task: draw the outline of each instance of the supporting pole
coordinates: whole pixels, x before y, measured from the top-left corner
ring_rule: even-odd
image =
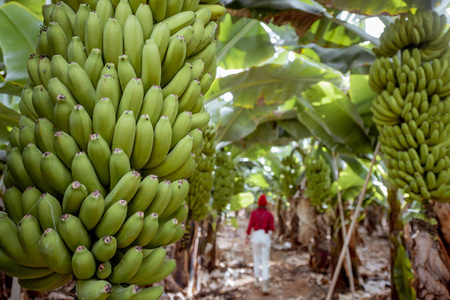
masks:
[[[338,276],[339,273],[342,266],[343,260],[348,246],[350,241],[350,237],[355,229],[356,221],[358,219],[363,200],[367,190],[368,183],[370,180],[370,175],[371,177],[373,167],[376,161],[377,156],[380,148],[380,143],[378,140],[373,156],[372,162],[368,173],[366,177],[362,192],[360,193],[356,209],[349,230],[348,234],[346,238],[338,260],[338,263],[334,272],[330,288],[329,288],[326,300],[331,300],[332,295],[334,291]]]
[[[346,225],[341,195],[339,188],[339,184],[337,184],[337,190],[338,208],[341,221],[341,229],[343,241],[345,241],[347,236],[346,229]],[[352,300],[355,300],[355,289],[353,273],[352,265],[349,248],[347,246],[346,253],[346,261],[349,272],[348,276],[349,278],[350,287],[352,295]],[[334,172],[333,170],[334,177],[337,183],[339,182],[339,172],[337,164],[336,156],[335,151],[332,151],[333,165]]]

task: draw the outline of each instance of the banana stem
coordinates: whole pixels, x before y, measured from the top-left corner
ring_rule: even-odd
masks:
[[[345,241],[347,237],[346,229],[345,224],[344,210],[343,208],[341,194],[339,188],[339,184],[338,184],[337,193],[338,205],[339,213],[341,221],[341,229],[343,240]],[[355,289],[353,273],[352,265],[351,260],[350,253],[347,246],[345,253],[346,251],[346,261],[348,269],[348,274],[352,296],[352,300],[355,300]],[[335,151],[332,151],[333,167],[334,171],[333,172],[336,182],[338,183],[339,178],[339,172],[337,164],[336,156]]]
[[[348,234],[344,242],[338,261],[336,268],[333,275],[331,285],[326,296],[326,300],[331,300],[332,294],[333,294],[340,270],[342,266],[343,260],[350,242],[350,238],[355,228],[356,224],[356,220],[358,219],[363,200],[366,193],[368,184],[370,180],[370,177],[372,173],[373,167],[375,164],[376,160],[380,147],[380,142],[378,141],[374,152],[372,162],[369,170],[366,177],[362,192],[360,193],[357,205],[355,209],[355,213],[353,217],[351,225],[350,225]]]

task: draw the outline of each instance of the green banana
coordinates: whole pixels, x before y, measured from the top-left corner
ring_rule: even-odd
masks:
[[[92,245],[91,251],[97,261],[104,263],[108,262],[113,257],[116,252],[117,248],[117,242],[115,238],[116,237],[108,236],[103,236]]]
[[[189,157],[192,150],[193,142],[193,138],[189,135],[185,135],[174,147],[167,155],[165,159],[157,167],[147,170],[150,172],[158,176],[163,177],[168,175],[176,171]]]
[[[171,144],[170,148],[173,149],[175,145],[177,145],[179,141],[180,141],[187,135],[190,130],[191,124],[191,119],[192,113],[184,111],[184,112],[178,114],[176,118],[172,127],[172,135]]]
[[[33,89],[32,100],[33,106],[38,116],[42,118],[47,118],[50,122],[54,122],[54,117],[53,113],[54,109],[54,105],[50,98],[50,97],[47,91],[43,85],[38,85],[40,86],[35,86]]]
[[[72,110],[69,119],[69,123],[70,135],[74,138],[81,150],[86,151],[89,140],[90,135],[93,130],[93,126],[91,118],[83,106],[78,103]]]
[[[163,95],[161,87],[154,85],[146,92],[143,102],[139,116],[140,115],[148,115],[151,120],[152,126],[155,127],[159,119],[163,104]]]
[[[132,78],[128,83],[123,92],[117,112],[117,116],[120,117],[126,111],[132,111],[134,114],[135,120],[137,120],[139,116],[139,111],[140,113],[144,95],[144,87],[142,82],[140,78]]]
[[[88,114],[92,116],[93,111],[95,104],[96,94],[94,86],[91,81],[88,75],[80,65],[75,62],[71,62],[73,63],[69,63],[67,72],[70,83],[70,89],[79,104],[83,106]]]
[[[202,94],[206,94],[207,90],[208,91],[212,84],[214,80],[214,77],[209,73],[204,73],[200,78],[201,90]]]
[[[98,267],[96,272],[96,276],[100,279],[105,279],[110,276],[110,275],[112,271],[112,266],[110,262],[108,260],[107,262],[101,263]]]
[[[141,174],[136,171],[129,171],[127,174],[126,172],[111,191],[108,194],[105,198],[105,209],[108,209],[118,201],[121,200],[130,201],[138,190],[141,182]]]
[[[23,163],[21,151],[17,147],[12,148],[7,156],[6,162],[8,167],[8,171],[19,189],[23,191],[29,186],[33,186],[34,185],[25,168]]]
[[[101,20],[96,11],[91,11],[86,21],[85,28],[85,38],[84,42],[86,49],[87,55],[89,56],[93,48],[97,48],[102,50],[102,31]]]
[[[101,27],[103,32],[105,31],[104,29],[108,20],[114,16],[114,7],[110,0],[99,0],[96,7],[96,10],[101,22]]]
[[[161,163],[165,158],[170,148],[172,132],[172,128],[170,123],[170,119],[166,116],[162,115],[159,120],[155,127],[154,134],[154,139],[152,151],[150,158],[148,162],[144,168],[149,169],[155,167]]]
[[[78,299],[83,300],[103,300],[108,298],[111,293],[113,288],[112,288],[111,284],[104,280],[99,280],[92,279],[88,280],[77,280],[76,287],[76,294]]]
[[[133,150],[131,157],[131,166],[135,169],[140,169],[145,166],[149,159],[152,151],[153,145],[153,128],[150,117],[146,114],[140,116],[136,126],[136,131],[134,143]]]
[[[12,128],[9,134],[9,139],[11,147],[15,147],[21,150],[20,151],[24,150],[20,142],[19,133],[20,129],[16,127]],[[34,130],[33,132],[33,139],[34,137]]]
[[[140,287],[135,285],[131,285],[126,287],[123,287],[119,285],[113,285],[113,290],[109,298],[107,299],[113,300],[132,299],[136,299],[137,293],[139,292],[140,288]]]
[[[115,14],[114,16],[118,21],[122,28],[124,28],[126,21],[129,15],[133,15],[133,12],[128,0],[120,0],[120,1],[116,7]]]
[[[119,82],[120,82],[121,90],[124,91],[127,85],[131,79],[136,78],[137,78],[136,72],[131,64],[128,56],[126,55],[120,55],[119,58],[117,70],[118,74]]]
[[[186,55],[186,42],[183,36],[176,36],[170,40],[167,49],[166,54],[162,63],[161,70],[162,76],[161,80],[161,84],[163,87],[167,85],[183,65]]]
[[[176,232],[172,239],[165,245],[167,245],[175,243],[181,239],[185,234],[186,232],[186,228],[185,224],[179,224],[177,227]],[[187,208],[185,209],[188,210]],[[187,205],[185,206],[187,207]]]
[[[143,227],[144,213],[139,211],[129,217],[122,226],[116,235],[117,243],[118,248],[124,248],[128,246],[137,238]]]
[[[92,163],[99,179],[103,186],[108,186],[110,181],[110,177],[109,168],[111,153],[110,148],[108,144],[102,136],[98,134],[90,134],[90,140],[87,147],[87,152],[88,156]]]
[[[170,35],[171,35],[178,31],[182,28],[190,25],[194,22],[195,18],[195,13],[192,11],[183,11],[185,12],[180,12],[168,17],[164,20],[168,25],[170,31]],[[167,0],[169,1],[173,1],[174,0]],[[174,1],[179,1],[180,0],[176,0]]]
[[[51,56],[56,55],[60,55],[65,59],[67,60],[67,53],[68,43],[69,45],[68,39],[60,25],[56,22],[49,22],[47,30],[48,42],[48,44]]]
[[[102,75],[98,83],[96,93],[98,99],[96,103],[98,103],[99,99],[105,98],[109,98],[113,105],[114,111],[114,115],[118,108],[121,95],[121,93],[118,78],[117,80],[117,73],[116,76],[108,75]],[[94,109],[95,112],[95,106]]]
[[[90,278],[95,275],[96,269],[96,264],[95,259],[92,253],[85,246],[81,245],[76,247],[75,251],[72,257],[72,269],[74,274],[77,279],[83,279],[85,280]]]
[[[11,220],[5,212],[0,212],[0,250],[12,260],[15,262],[28,267],[40,267],[39,262],[34,262],[27,256],[20,243],[18,236],[16,224]]]
[[[166,19],[181,12],[183,6],[184,0],[167,0],[167,4],[166,13],[165,17]]]
[[[160,22],[165,19],[167,7],[167,0],[148,0],[148,3],[150,7],[153,14],[154,18],[156,22]]]
[[[176,96],[180,96],[183,94],[190,82],[192,64],[188,62],[186,63],[185,63],[183,67],[181,67],[168,84],[164,86],[163,91],[163,96],[166,97],[171,94],[178,95]]]
[[[7,255],[0,249],[0,269],[7,274],[13,277],[17,277],[23,279],[35,279],[43,277],[53,273],[51,269],[44,267],[27,267],[15,262]]]
[[[110,190],[113,190],[121,178],[127,173],[131,170],[130,160],[129,159],[125,152],[121,149],[119,148],[115,148],[111,156],[109,170],[110,168]]]
[[[51,13],[50,19],[53,21],[57,22],[61,27],[65,35],[68,40],[73,36],[72,23],[73,20],[74,22],[74,18],[69,18],[68,12],[73,11],[71,8],[68,9],[60,2],[55,5],[55,6]]]
[[[27,69],[28,75],[30,79],[33,84],[32,86],[34,86],[42,84],[39,77],[38,68],[39,60],[39,56],[35,54],[31,54],[27,63]]]
[[[71,273],[72,271],[71,256],[63,241],[57,231],[52,228],[47,228],[43,233],[39,241],[39,248],[45,260],[48,267],[57,273],[64,274]]]
[[[145,278],[145,281],[142,281],[142,285],[147,285],[155,283],[165,278],[173,272],[176,266],[176,263],[174,259],[169,259],[171,260],[165,260],[159,269],[151,275],[149,277]]]
[[[148,40],[150,37],[153,30],[153,14],[146,0],[135,0],[136,4],[138,4],[136,11],[135,9],[135,14],[140,23],[143,32],[144,40]]]
[[[39,55],[49,55],[50,53],[48,42],[48,36],[47,31],[45,28],[41,28],[40,31],[36,45],[36,54]]]
[[[30,186],[23,192],[21,197],[22,209],[25,215],[26,214],[30,214],[37,218],[38,216],[38,202],[42,193],[35,187]]]
[[[152,275],[160,268],[163,263],[166,256],[166,249],[160,247],[153,250],[148,256],[144,258],[140,267],[136,273],[131,279],[126,282],[129,284],[138,284],[147,277]]]
[[[153,213],[160,215],[168,205],[170,201],[172,195],[171,182],[169,181],[161,181],[158,186],[158,190],[155,197],[148,207],[144,212],[146,216],[147,216]]]
[[[52,75],[60,80],[67,88],[71,89],[71,84],[68,73],[68,62],[60,55],[54,55],[52,58],[51,63]]]
[[[161,60],[161,62],[165,60],[164,59],[170,39],[171,34],[170,33],[170,29],[167,23],[165,22],[160,22],[155,25],[151,34],[150,39],[154,40],[158,48]]]
[[[51,67],[51,63],[48,57],[46,56],[40,56],[39,58],[38,71],[40,80],[42,84],[46,89],[50,78],[52,78]]]
[[[93,115],[93,121],[92,125],[94,133],[101,135],[106,142],[111,145],[113,137],[115,124],[116,124],[116,119],[114,105],[110,99],[111,98],[101,98],[96,104],[94,108]]]
[[[197,113],[192,115],[191,120],[191,130],[198,128],[202,129],[203,128],[209,123],[210,117],[209,113],[204,112],[202,113]]]
[[[79,217],[82,222],[87,230],[95,229],[94,228],[100,221],[103,215],[105,208],[104,199],[99,191],[94,191],[85,198],[80,207],[79,212]]]
[[[143,260],[143,256],[142,247],[138,246],[134,246],[127,251],[116,266],[114,266],[111,274],[108,278],[108,281],[116,284],[126,282],[134,276],[138,270]]]
[[[80,152],[80,148],[78,146],[76,141],[67,133],[63,131],[59,131],[54,134],[54,140],[53,144],[54,152],[67,168],[71,168],[72,162],[74,157],[76,153]]]
[[[145,217],[143,221],[143,226],[141,231],[137,238],[132,242],[132,245],[144,246],[148,244],[153,238],[158,230],[159,223],[158,222],[158,216],[155,212],[151,214],[146,216]]]
[[[88,191],[88,193],[92,193],[93,191],[98,190],[102,195],[106,195],[105,189],[98,178],[94,168],[86,153],[82,151],[77,153],[74,158],[72,162],[72,168],[71,166],[72,175],[73,179],[78,181],[85,185]]]
[[[28,144],[35,144],[34,129],[34,127],[24,126],[23,126],[19,129],[18,133],[19,143],[20,144],[19,147],[22,151],[23,152],[25,148]]]
[[[33,88],[31,84],[26,84],[23,89],[21,95],[21,102],[25,103],[26,109],[29,113],[28,117],[30,117],[33,121],[39,118],[35,110],[32,102],[32,98]],[[22,110],[21,111],[23,114]]]
[[[127,216],[129,217],[134,214],[140,211],[145,211],[151,203],[156,195],[158,188],[159,182],[157,176],[153,175],[149,175],[144,178],[140,183],[139,187],[136,193],[130,201],[128,205],[128,211]]]
[[[179,114],[184,111],[191,111],[194,107],[196,105],[197,101],[201,94],[201,85],[199,79],[195,79],[190,82],[182,96],[179,99],[178,114]]]
[[[138,19],[135,15],[129,15],[126,20],[124,27],[124,32],[126,32],[123,37],[124,39],[124,49],[125,55],[127,55],[132,66],[136,73],[137,77],[141,78],[142,58],[142,51],[144,44],[144,35],[142,27]]]
[[[134,116],[133,111],[125,110],[119,117],[116,124],[112,141],[112,149],[120,148],[126,153],[128,157],[132,157],[131,156],[133,149],[135,139],[136,129],[136,124]]]
[[[161,61],[160,56],[159,49],[154,39],[147,39],[143,46],[142,53],[142,76],[142,82],[144,86],[144,93],[150,90],[152,86],[160,86],[161,84],[162,71],[161,70]]]
[[[88,193],[86,188],[83,184],[78,181],[73,181],[66,189],[63,196],[62,205],[62,212],[65,214],[79,215],[78,214],[79,211],[84,199],[87,197]]]
[[[138,292],[137,297],[136,295],[136,300],[156,300],[160,298],[164,292],[164,288],[161,286],[152,286],[154,287],[141,288]]]
[[[67,60],[69,63],[74,62],[78,63],[83,69],[87,58],[87,57],[82,39],[78,36],[73,36],[68,46],[67,53]]]
[[[189,190],[189,184],[187,180],[188,179],[181,179],[174,181],[171,184],[172,194],[171,200],[168,205],[160,215],[160,219],[163,219],[168,220],[169,216],[173,214],[182,204],[182,203],[186,198],[188,194]]]
[[[55,191],[61,195],[63,195],[68,185],[73,181],[71,173],[57,156],[51,152],[45,152],[42,156],[40,163],[40,168],[41,172],[44,177],[49,183]]]
[[[32,290],[41,292],[50,291],[62,286],[72,280],[73,274],[71,273],[59,273],[55,272],[50,274],[43,277],[32,279],[19,278],[18,281],[20,286],[28,290]]]
[[[67,98],[65,95],[62,94],[57,97],[56,103],[54,107],[54,121],[55,129],[58,131],[65,131],[66,133],[70,133],[70,129],[69,122],[70,115],[74,106]]]
[[[13,220],[15,224],[19,224],[19,223],[25,214],[24,213],[22,207],[21,196],[22,198],[22,192],[17,188],[13,186],[13,187],[8,188],[4,194],[3,200],[5,209],[7,212],[9,217]]]
[[[80,37],[81,41],[85,42],[85,34],[86,22],[88,18],[90,13],[90,9],[87,3],[81,3],[79,6],[75,19],[74,33],[75,35]]]
[[[97,48],[93,48],[90,53],[86,61],[84,66],[84,70],[88,76],[94,88],[96,88],[100,79],[103,68],[104,67],[102,58],[102,54],[101,50]],[[97,99],[95,99],[96,103]]]
[[[123,31],[117,19],[113,18],[109,18],[104,26],[103,37],[103,45],[104,47],[103,52],[103,56],[105,63],[112,63],[116,66],[118,66],[118,62],[119,56],[123,54],[123,38],[118,38],[123,36]]]
[[[127,201],[123,200],[119,200],[119,201],[115,203],[108,209],[107,209],[99,223],[95,228],[95,233],[98,238],[109,235],[115,235],[119,230],[124,222],[126,218],[127,210]]]
[[[178,220],[178,223],[181,224],[186,218],[188,214],[189,208],[185,202],[183,205],[179,206],[179,208],[172,214],[167,218],[170,219],[174,219]],[[161,218],[161,222],[164,222],[165,218]]]
[[[196,169],[197,165],[197,164],[195,160],[195,155],[196,154],[192,153],[191,154],[187,160],[182,164],[182,166],[172,173],[166,176],[161,178],[161,180],[168,180],[173,181],[177,180],[181,178],[188,178],[193,175]]]
[[[57,230],[61,237],[64,241],[68,248],[73,252],[75,252],[76,248],[81,245],[90,248],[91,244],[92,244],[91,237],[84,226],[82,222],[78,217],[68,214],[63,214],[59,220],[58,226]]]
[[[59,202],[55,197],[48,193],[43,193],[40,197],[37,203],[37,207],[38,215],[37,217],[41,226],[42,230],[44,230],[48,228],[57,229],[57,225],[58,221],[62,214],[61,206]]]

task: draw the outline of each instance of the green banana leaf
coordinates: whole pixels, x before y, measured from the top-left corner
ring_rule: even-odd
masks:
[[[44,0],[8,0],[5,2],[16,2],[21,4],[29,9],[41,20],[43,20],[42,11],[42,6],[47,2]]]
[[[5,67],[6,76],[0,75],[0,93],[5,93],[15,95],[20,95],[27,78],[28,77],[26,65],[29,58],[30,54],[34,53],[40,25],[41,21],[32,11],[23,5],[16,2],[9,2],[0,7],[0,47],[2,50]]]
[[[308,128],[315,138],[319,139],[328,149],[332,149],[338,153],[349,153],[366,154],[372,152],[373,139],[368,134],[368,130],[365,126],[358,111],[347,95],[341,91],[338,87],[328,82],[320,82],[307,91],[303,93],[303,98],[298,98],[298,102],[300,107],[298,117],[300,122]]]
[[[221,20],[220,25],[220,33],[217,42],[217,54],[218,66],[227,69],[241,69],[256,65],[270,57],[274,54],[275,50],[271,43],[269,35],[257,20],[253,19],[232,17],[230,14],[226,14]]]
[[[399,243],[396,251],[396,255],[394,265],[394,279],[395,285],[399,298],[403,300],[412,300],[416,299],[415,289],[413,288],[414,276],[411,269],[411,262],[402,244]]]
[[[228,76],[215,80],[205,97],[207,102],[217,98],[227,93],[233,94],[233,105],[248,108],[253,108],[257,106],[276,104],[280,105],[308,88],[313,84],[325,80],[335,83],[341,82],[342,74],[325,65],[316,62],[302,55],[291,52],[285,52],[280,54],[276,59],[270,60],[259,66],[253,67],[240,73]]]
[[[240,193],[236,195],[233,195],[230,204],[230,211],[238,211],[243,208],[245,208],[249,206],[254,203],[255,199],[254,195],[253,194],[249,192],[244,192],[246,193]]]
[[[380,0],[376,1],[358,0],[315,0],[325,6],[347,11],[354,13],[366,15],[373,15],[386,14],[395,15],[406,12],[412,7],[416,7],[425,8],[425,6],[432,7],[436,6],[440,1],[436,0],[427,1],[419,0]]]
[[[369,77],[368,75],[356,74],[350,74],[350,83],[349,96],[352,102],[356,107],[363,121],[365,127],[370,129],[370,135],[377,135],[375,126],[372,120],[372,113],[370,110],[372,103],[376,96],[376,93],[372,91],[368,83]]]

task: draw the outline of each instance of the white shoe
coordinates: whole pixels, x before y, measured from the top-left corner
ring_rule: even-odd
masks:
[[[256,287],[260,287],[261,286],[261,282],[257,277],[254,281],[254,286]]]
[[[270,294],[270,290],[268,280],[263,280],[262,285],[262,290],[263,294],[267,295]]]

